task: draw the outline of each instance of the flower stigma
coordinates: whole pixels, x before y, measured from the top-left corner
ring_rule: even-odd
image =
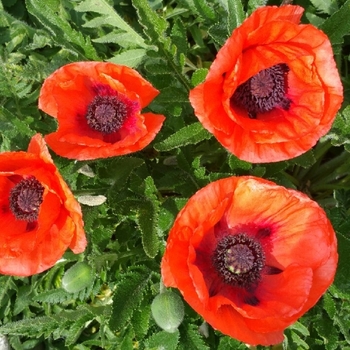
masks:
[[[266,69],[262,70],[242,84],[238,86],[231,98],[231,105],[237,106],[243,108],[248,112],[248,116],[253,119],[256,119],[258,113],[265,113],[270,111],[277,107],[287,110],[290,108],[291,100],[286,95],[288,87],[287,79],[287,75],[290,69],[287,64],[281,63]]]
[[[9,196],[10,210],[18,220],[23,220],[29,222],[33,222],[37,220],[39,213],[40,206],[43,201],[44,188],[38,180],[34,176],[30,176],[30,177],[23,179],[12,188]]]
[[[213,265],[225,283],[239,287],[247,288],[252,286],[260,280],[262,271],[265,265],[265,256],[260,243],[251,237],[244,233],[242,233],[235,235],[227,235],[219,241],[212,257]]]

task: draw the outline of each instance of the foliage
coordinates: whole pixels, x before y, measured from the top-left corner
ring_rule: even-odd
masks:
[[[344,86],[344,109],[339,113],[330,133],[319,142],[312,151],[293,160],[271,164],[252,164],[244,162],[227,153],[194,117],[188,98],[188,91],[204,79],[218,49],[234,29],[257,7],[280,2],[263,0],[133,0],[129,1],[109,0],[2,0],[0,4],[0,121],[0,151],[25,150],[31,136],[38,132],[46,134],[56,129],[55,121],[37,109],[37,101],[42,83],[49,74],[66,63],[84,60],[108,61],[133,67],[162,92],[149,107],[152,111],[166,115],[166,123],[151,146],[131,156],[85,162],[73,162],[52,155],[55,163],[77,197],[90,196],[89,205],[81,199],[89,244],[85,253],[77,256],[69,252],[50,271],[27,278],[0,276],[0,333],[7,336],[13,349],[141,349],[242,349],[246,346],[211,329],[186,305],[184,321],[174,333],[166,333],[158,327],[151,315],[150,305],[159,292],[159,267],[168,232],[174,219],[189,197],[209,182],[232,175],[254,175],[270,179],[282,185],[304,191],[326,208],[338,235],[340,261],[335,283],[314,308],[286,331],[283,349],[350,349],[350,278],[347,258],[350,253],[350,200],[350,148],[349,71],[350,0],[306,0],[294,1],[307,9],[303,20],[320,27],[331,39]],[[93,268],[88,283],[79,288],[63,289],[62,280],[71,267],[83,261]],[[94,196],[104,196],[107,201],[93,202]]]

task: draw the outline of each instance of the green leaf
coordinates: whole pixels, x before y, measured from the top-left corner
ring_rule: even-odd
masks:
[[[193,73],[191,78],[191,82],[193,86],[196,86],[203,82],[204,82],[205,79],[207,75],[209,70],[205,68],[201,68],[199,69],[198,69]]]
[[[314,155],[312,150],[309,151],[291,160],[291,162],[305,168],[311,167],[316,161],[316,159]]]
[[[220,47],[222,47],[225,43],[231,33],[229,32],[228,27],[227,21],[228,20],[224,19],[222,21],[217,23],[213,25],[209,28],[208,33],[211,37],[218,45]]]
[[[208,131],[204,129],[201,123],[197,122],[187,126],[186,126],[173,134],[163,141],[154,145],[154,148],[159,151],[168,151],[173,149],[191,144],[196,144],[204,140],[209,140],[212,136]]]
[[[78,54],[81,58],[86,59],[99,60],[99,56],[92,45],[89,38],[84,38],[83,34],[77,31],[70,26],[69,22],[57,15],[57,5],[53,2],[37,0],[26,0],[26,5],[29,13],[36,17],[41,24],[51,33],[53,39],[57,45],[65,47],[72,52]]]
[[[350,297],[350,273],[348,261],[348,257],[350,256],[350,240],[343,235],[338,232],[337,238],[338,242],[338,250],[339,258],[337,270],[334,282],[334,285],[342,292],[346,294]]]
[[[176,46],[172,42],[165,34],[168,24],[166,20],[159,16],[157,14],[151,7],[147,0],[132,0],[133,5],[137,11],[140,24],[143,26],[145,35],[149,38],[150,43],[154,45],[154,50],[157,50],[157,54],[158,58],[165,59],[170,70],[169,73],[172,73],[176,78],[185,88],[188,92],[191,88],[191,87],[185,74],[183,74],[184,58],[184,54],[177,54],[178,51]],[[151,54],[152,50],[148,52]]]
[[[24,336],[35,337],[39,337],[43,335],[48,338],[52,333],[52,332],[58,328],[59,324],[54,318],[46,316],[42,317],[30,318],[23,320],[15,322],[10,322],[1,326],[0,329],[0,334],[4,334]]]
[[[142,303],[138,309],[134,311],[134,312],[131,319],[131,323],[136,336],[139,338],[143,338],[147,333],[149,328],[149,324],[151,313],[150,307],[148,304]]]
[[[228,157],[228,163],[232,171],[234,171],[234,172],[241,169],[245,170],[249,170],[252,169],[252,164],[248,162],[242,160],[235,156],[230,154]]]
[[[220,342],[218,347],[217,350],[247,350],[247,348],[245,344],[239,341],[226,336],[227,337],[222,337],[220,338]]]
[[[342,114],[338,113],[330,131],[328,133],[324,138],[327,140],[331,140],[332,145],[336,146],[345,145],[345,147],[348,151],[347,146],[349,147],[350,141],[350,106],[348,106],[340,113]]]
[[[72,294],[60,288],[56,288],[58,289],[50,290],[46,291],[39,294],[32,299],[39,302],[43,302],[51,304],[58,304],[72,299]]]
[[[165,40],[163,35],[168,26],[167,22],[156,13],[150,6],[147,0],[132,0],[132,4],[136,9],[145,33],[151,41],[160,42],[164,42]]]
[[[156,256],[159,250],[159,238],[157,232],[157,228],[159,208],[159,203],[157,199],[156,195],[158,191],[154,184],[152,177],[148,176],[145,180],[145,193],[147,201],[140,202],[138,206],[138,210],[137,221],[142,233],[142,244],[145,252],[148,257],[153,258]]]
[[[178,350],[209,350],[209,348],[205,343],[203,339],[198,331],[198,327],[189,324],[187,325],[181,325],[179,331],[180,329],[180,340],[178,348]]]
[[[147,341],[147,349],[152,350],[176,350],[178,344],[179,338],[179,332],[177,331],[173,333],[169,334],[168,332],[162,331],[163,332],[156,333],[151,336]]]
[[[268,0],[249,0],[248,3],[248,13],[250,14],[259,7],[264,6],[267,4]]]
[[[310,0],[310,1],[316,9],[319,12],[324,13],[330,15],[334,13],[334,12],[338,10],[338,6],[336,0]]]
[[[147,46],[141,36],[126,22],[119,16],[113,7],[108,4],[106,0],[85,0],[75,7],[75,10],[79,12],[92,12],[97,13],[102,15],[102,18],[95,19],[90,21],[85,24],[85,26],[90,27],[98,27],[102,24],[107,24],[123,30],[128,37],[128,41],[134,42],[134,46],[135,45],[146,48]]]
[[[220,0],[220,1],[224,7],[227,12],[227,28],[229,35],[230,35],[232,31],[236,28],[241,25],[245,18],[245,14],[243,8],[242,1],[240,0]]]
[[[147,51],[144,49],[131,49],[114,56],[111,58],[106,61],[108,61],[116,64],[125,65],[132,68],[139,66],[146,56]]]
[[[117,286],[113,299],[113,303],[111,317],[109,321],[110,328],[114,331],[120,330],[130,318],[135,310],[137,309],[143,298],[143,293],[151,277],[151,271],[147,267],[141,266],[140,267],[131,269],[126,273],[120,276],[120,281]]]
[[[344,36],[350,34],[350,0],[347,0],[342,7],[326,20],[323,23],[319,28],[326,33],[331,41],[332,45],[342,44],[344,40]]]
[[[198,12],[203,18],[203,19],[211,21],[215,20],[216,18],[215,12],[213,10],[209,5],[206,0],[193,0],[193,2]]]

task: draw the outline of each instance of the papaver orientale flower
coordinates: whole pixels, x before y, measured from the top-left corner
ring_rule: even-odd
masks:
[[[68,247],[76,254],[84,251],[87,243],[83,226],[81,208],[53,163],[44,140],[40,134],[36,134],[31,140],[27,152],[5,152],[0,154],[1,207],[0,264],[0,274],[23,276],[29,276],[43,271],[53,266],[62,256]]]
[[[286,160],[300,155],[313,147],[320,137],[326,134],[329,130],[343,99],[343,89],[333,56],[331,45],[326,35],[312,25],[298,24],[303,12],[302,7],[290,5],[280,7],[268,6],[259,8],[235,30],[218,53],[210,69],[205,81],[190,92],[190,101],[198,118],[205,128],[212,133],[223,146],[240,159],[251,162],[272,162]]]
[[[76,62],[64,66],[57,70],[44,81],[39,98],[39,108],[52,117],[57,118],[59,130],[46,136],[45,140],[55,153],[63,157],[80,160],[85,160],[110,157],[128,154],[143,149],[152,141],[161,127],[165,116],[151,113],[141,114],[141,110],[145,107],[160,93],[137,72],[129,67],[103,62]]]
[[[302,193],[279,186],[267,180],[248,176],[246,177],[233,177],[213,182],[197,192],[179,213],[170,232],[161,268],[162,276],[165,286],[178,288],[188,304],[216,329],[227,335],[252,345],[268,345],[280,343],[283,339],[283,330],[293,323],[316,303],[333,281],[338,258],[336,238],[332,227],[323,210],[317,204]]]

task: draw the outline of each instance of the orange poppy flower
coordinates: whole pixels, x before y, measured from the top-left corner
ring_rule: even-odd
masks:
[[[86,160],[123,155],[141,150],[152,141],[160,129],[164,120],[164,116],[151,113],[139,113],[160,93],[151,84],[141,77],[139,73],[129,67],[103,62],[76,62],[62,67],[56,71],[45,80],[39,96],[39,108],[58,120],[58,130],[46,136],[45,140],[55,153],[63,157],[80,160]]]
[[[0,168],[1,196],[0,213],[2,226],[0,238],[0,274],[23,276],[29,276],[43,271],[53,266],[62,256],[68,247],[76,254],[83,252],[87,244],[83,225],[81,209],[70,190],[53,163],[45,143],[41,135],[37,134],[32,139],[28,148],[28,152],[5,152],[0,154]]]
[[[315,304],[333,281],[338,258],[336,238],[332,227],[324,212],[317,204],[302,193],[282,187],[263,179],[247,176],[245,177],[232,177],[211,183],[196,193],[179,213],[169,234],[165,254],[162,260],[161,272],[165,286],[178,288],[188,304],[216,329],[227,335],[252,345],[271,345],[283,342],[283,330],[294,322]]]
[[[343,89],[333,56],[331,45],[326,35],[312,25],[298,25],[303,12],[303,8],[291,5],[278,7],[270,6],[258,8],[241,26],[234,30],[231,36],[219,51],[210,69],[205,81],[190,92],[190,101],[198,118],[205,128],[212,133],[223,146],[242,160],[253,162],[274,162],[290,159],[304,153],[314,146],[320,137],[326,134],[329,130],[343,99]]]

